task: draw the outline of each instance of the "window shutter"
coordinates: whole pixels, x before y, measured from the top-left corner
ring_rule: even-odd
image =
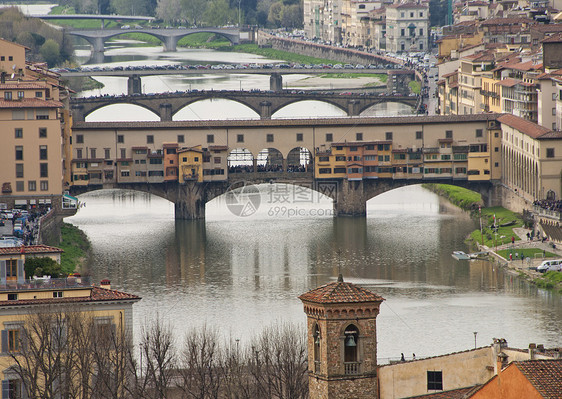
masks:
[[[10,389],[9,380],[2,380],[2,399],[10,399]],[[1,332],[4,333],[4,331]]]
[[[6,283],[6,260],[0,260],[0,284],[5,285]]]
[[[8,351],[8,331],[6,330],[2,330],[1,333],[1,349],[2,353],[7,353]]]
[[[20,258],[17,262],[17,271],[18,275],[17,278],[18,284],[23,284],[25,279],[24,266],[24,261],[21,259]]]

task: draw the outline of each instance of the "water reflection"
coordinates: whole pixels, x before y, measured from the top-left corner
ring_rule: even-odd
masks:
[[[348,280],[364,285],[386,298],[378,318],[379,356],[384,358],[414,352],[420,357],[467,349],[474,346],[473,331],[478,331],[478,345],[488,345],[494,337],[505,337],[512,346],[526,347],[530,341],[549,346],[561,345],[562,306],[560,296],[545,293],[484,261],[456,261],[450,255],[453,250],[465,249],[463,239],[475,226],[468,216],[446,206],[438,197],[418,187],[409,187],[389,192],[371,201],[367,218],[271,218],[265,212],[250,219],[233,216],[219,199],[209,204],[206,221],[173,221],[173,205],[166,201],[143,194],[117,191],[95,192],[80,196],[87,205],[70,221],[85,230],[92,242],[94,255],[88,267],[97,280],[108,276],[115,287],[141,295],[143,299],[135,308],[135,327],[138,332],[145,320],[157,314],[170,321],[179,335],[185,329],[205,323],[218,327],[227,335],[246,340],[248,325],[257,328],[276,320],[304,323],[304,315],[298,295],[317,286],[334,280],[340,271]],[[328,200],[314,206],[331,207]]]

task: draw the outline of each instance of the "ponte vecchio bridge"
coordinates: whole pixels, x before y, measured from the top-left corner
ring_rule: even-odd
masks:
[[[398,187],[425,182],[437,182],[459,185],[480,192],[488,205],[498,204],[497,183],[501,177],[501,153],[493,150],[501,145],[501,127],[496,114],[453,116],[420,116],[369,118],[349,118],[211,121],[113,122],[74,122],[71,191],[76,194],[103,188],[123,188],[149,192],[174,202],[177,219],[204,218],[206,202],[243,184],[286,183],[318,190],[333,199],[335,214],[357,216],[366,215],[366,202],[374,196]]]

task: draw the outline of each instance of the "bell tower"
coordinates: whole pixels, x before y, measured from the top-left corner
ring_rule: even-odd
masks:
[[[341,273],[337,281],[317,288],[301,295],[299,299],[303,302],[304,310],[307,315],[307,328],[309,384],[309,399],[378,399],[377,374],[376,318],[379,312],[380,305],[384,299],[379,295],[350,283],[344,282]]]

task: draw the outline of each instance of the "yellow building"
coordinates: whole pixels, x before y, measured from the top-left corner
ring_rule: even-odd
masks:
[[[203,182],[203,175],[202,171],[203,163],[203,155],[202,146],[198,145],[198,146],[187,148],[178,149],[179,175],[179,182],[184,184],[190,181],[195,181],[199,183]]]
[[[0,319],[2,354],[0,358],[0,369],[2,384],[3,398],[45,397],[47,391],[59,392],[63,389],[75,390],[77,397],[83,397],[85,385],[90,385],[90,390],[101,373],[109,370],[113,371],[114,364],[101,365],[94,357],[88,357],[88,351],[107,356],[107,348],[119,349],[115,345],[124,337],[132,332],[133,304],[139,301],[140,297],[111,289],[109,280],[103,280],[100,286],[92,285],[88,279],[77,276],[72,276],[62,279],[33,279],[10,283],[0,283]],[[47,364],[58,355],[62,356],[57,367],[44,369],[38,366]],[[76,356],[80,352],[89,361],[81,364],[68,356]],[[101,345],[106,337],[111,341],[110,346]],[[38,385],[32,396],[29,395],[33,389],[32,384]],[[60,384],[60,378],[66,378],[64,386]],[[36,367],[35,374],[29,375],[28,372]],[[81,329],[84,334],[77,334]]]

